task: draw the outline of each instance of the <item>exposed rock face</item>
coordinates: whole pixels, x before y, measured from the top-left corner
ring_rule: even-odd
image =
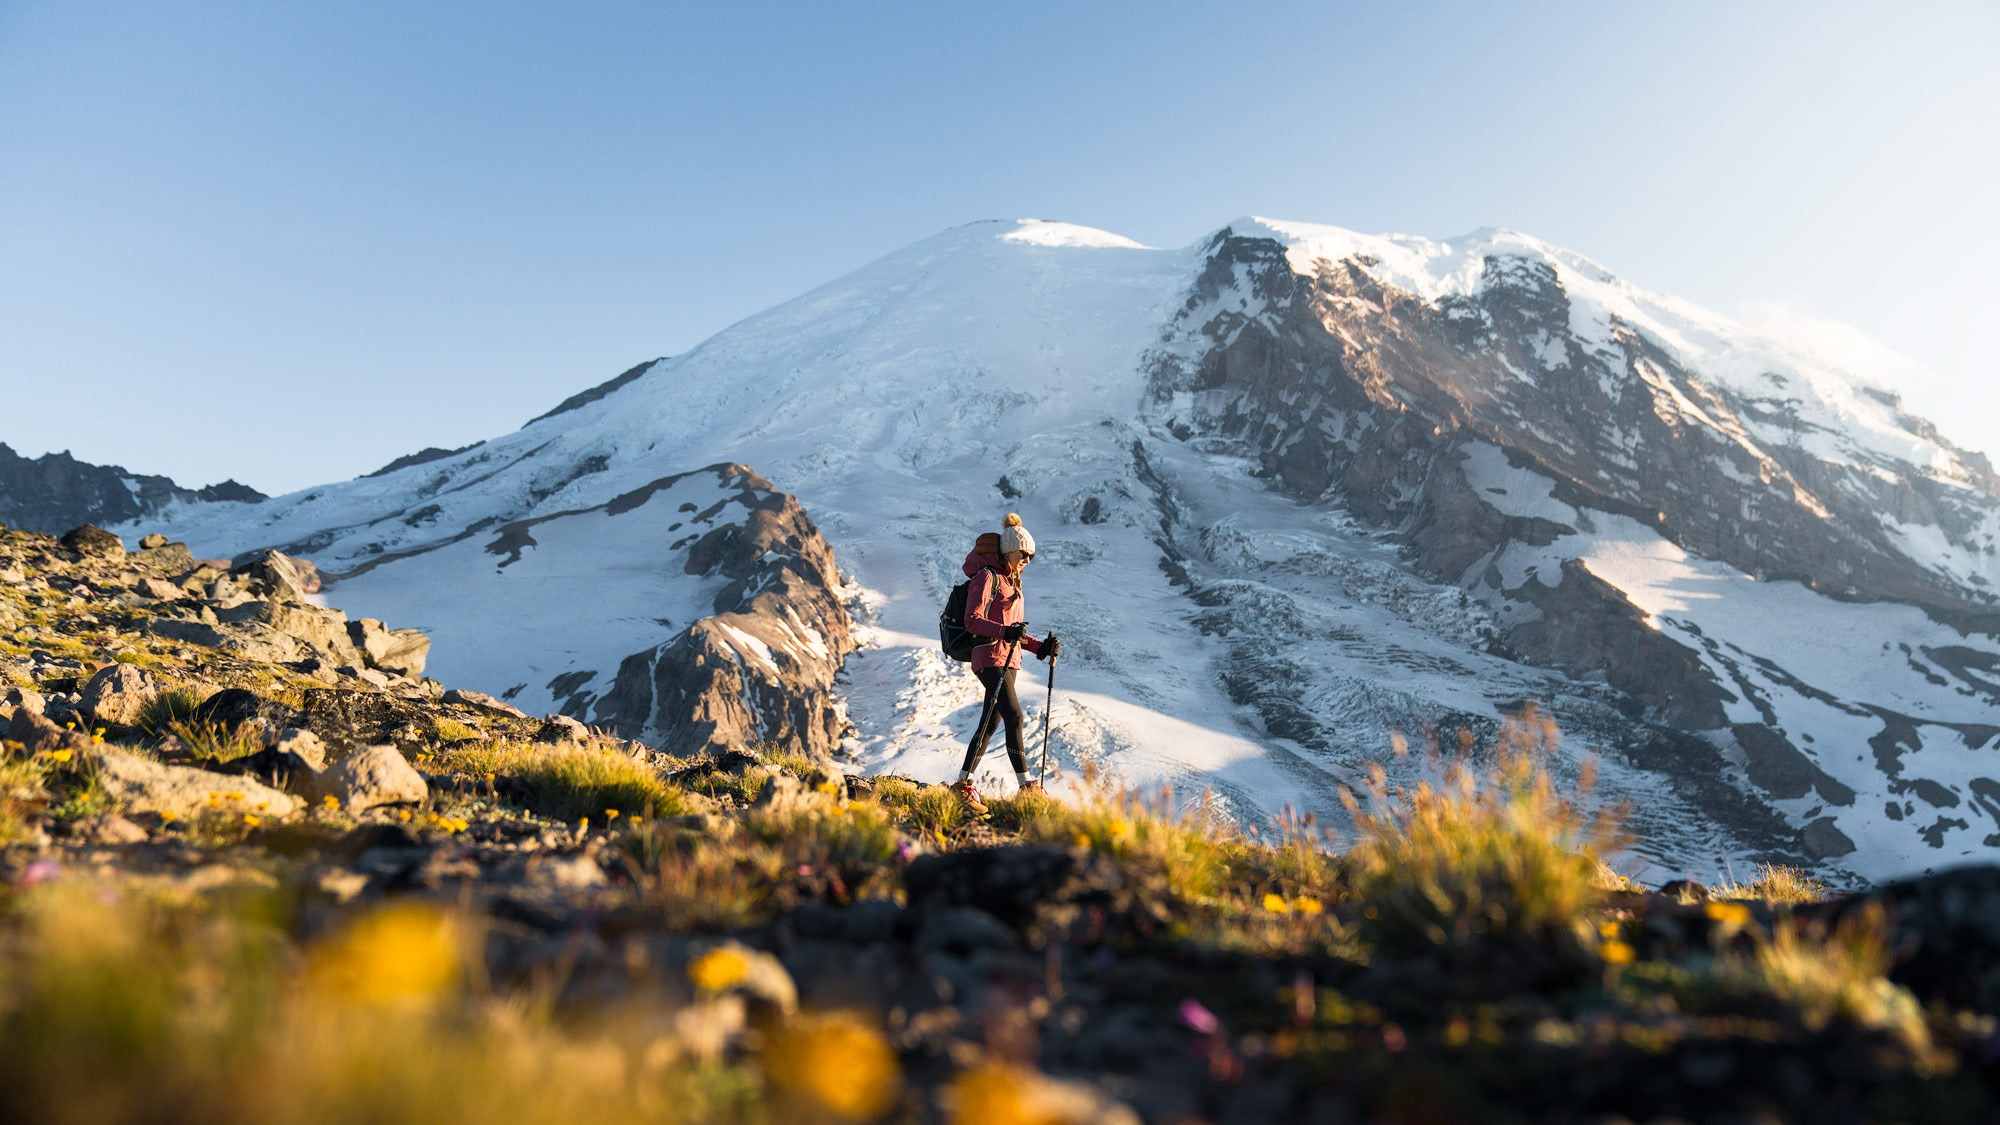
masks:
[[[390,629],[374,618],[363,618],[349,623],[348,630],[351,641],[366,659],[370,667],[413,678],[421,677],[430,649],[430,639],[419,629]]]
[[[174,501],[262,501],[265,496],[232,480],[198,489],[185,489],[166,477],[133,474],[118,466],[97,466],[75,460],[68,452],[52,453],[28,460],[0,442],[0,523],[53,535],[85,523],[108,524],[148,516]]]
[[[721,507],[742,522],[719,522],[688,549],[687,573],[729,579],[714,601],[715,615],[696,621],[675,640],[624,659],[611,691],[596,704],[591,719],[630,737],[651,735],[676,752],[768,742],[822,755],[832,750],[846,726],[834,693],[834,676],[853,644],[848,616],[836,593],[840,584],[832,552],[798,503],[741,465],[711,468],[736,490]]]
[[[1890,793],[1943,793],[1954,806],[1971,795],[1945,780],[1962,772],[1936,756],[1933,778],[1908,776],[1904,748],[1975,748],[2000,743],[2000,728],[1973,716],[2000,714],[2000,687],[1973,667],[1992,667],[2000,618],[1985,578],[2000,517],[2000,480],[1983,457],[1946,445],[1927,424],[1898,413],[1896,426],[1939,447],[1944,469],[1897,459],[1881,445],[1801,414],[1821,392],[1774,370],[1754,384],[1713,378],[1634,323],[1592,323],[1564,286],[1616,281],[1552,251],[1498,248],[1478,260],[1478,282],[1444,294],[1411,292],[1367,254],[1303,263],[1298,246],[1260,228],[1222,231],[1207,246],[1204,267],[1150,362],[1149,414],[1176,438],[1255,457],[1275,486],[1305,502],[1336,505],[1396,532],[1420,571],[1456,585],[1492,615],[1492,649],[1618,689],[1632,718],[1698,732],[1729,760],[1746,793],[1792,823],[1792,853],[1827,859],[1857,852],[1854,827],[1871,820],[1856,791],[1885,788],[1884,777],[1862,778],[1829,738],[1871,742]],[[1689,604],[1679,587],[1698,581],[1719,585],[1752,613],[1790,596],[1752,591],[1734,580],[1797,581],[1810,593],[1782,602],[1792,614],[1816,612],[1813,596],[1905,602],[1943,624],[1881,665],[1936,699],[1917,717],[1901,713],[1914,690],[1881,681],[1876,698],[1813,685],[1814,652],[1759,652],[1661,607]],[[1240,701],[1257,704],[1273,732],[1314,745],[1320,718],[1298,700],[1311,690],[1296,663],[1246,652]],[[1942,815],[1921,830],[1932,848],[2000,845],[2000,805],[1984,827]],[[1681,584],[1638,606],[1632,593],[1665,568]],[[1675,756],[1665,766],[1689,785],[1716,764]],[[1907,526],[1938,536],[1949,550],[1915,550]],[[1633,760],[1663,761],[1640,741],[1618,735]],[[1956,662],[1942,638],[1968,638],[1969,662]],[[1236,610],[1240,594],[1196,591]],[[1891,802],[1891,820],[1917,815]]]

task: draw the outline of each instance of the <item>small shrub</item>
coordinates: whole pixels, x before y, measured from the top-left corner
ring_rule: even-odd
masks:
[[[963,802],[945,786],[922,786],[903,779],[886,779],[876,784],[874,795],[876,802],[888,810],[915,833],[927,839],[949,832],[964,823],[967,815]]]

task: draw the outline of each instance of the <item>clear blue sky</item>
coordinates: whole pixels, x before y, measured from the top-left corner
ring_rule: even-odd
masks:
[[[1156,245],[1181,245],[1244,212],[1446,237],[1483,225],[1514,226],[1591,255],[1630,280],[1738,315],[1840,321],[1923,364],[1910,393],[1960,441],[1992,450],[2000,402],[1981,325],[1995,322],[2000,6],[1856,4],[1444,5],[1413,13],[1378,4],[1168,5],[134,4],[0,0],[0,396],[0,439],[31,455],[57,448],[198,484],[232,475],[272,492],[354,475],[425,444],[457,445],[506,429],[643,358],[684,350],[724,326],[911,241],[970,219],[1035,215],[1102,226]]]

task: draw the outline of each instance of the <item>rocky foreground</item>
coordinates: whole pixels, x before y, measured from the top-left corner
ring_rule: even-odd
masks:
[[[1248,840],[1168,795],[995,799],[991,820],[970,823],[942,789],[849,774],[833,759],[751,745],[680,756],[423,679],[424,637],[316,605],[311,568],[277,553],[221,564],[152,538],[130,554],[115,537],[83,528],[63,539],[0,531],[0,1117],[36,1121],[627,1120],[1158,1121],[1989,1120],[2000,1076],[2000,869],[1971,867],[1838,900],[1782,870],[1741,887],[1637,890],[1592,857],[1611,830],[1576,817],[1535,764],[1546,734],[1525,723],[1490,761],[1439,764],[1453,780],[1434,789],[1364,795],[1358,843],[1335,855],[1309,823]]]

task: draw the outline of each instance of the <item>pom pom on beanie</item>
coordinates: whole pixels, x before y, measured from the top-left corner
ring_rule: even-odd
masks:
[[[1003,553],[1019,551],[1032,555],[1037,550],[1034,538],[1022,524],[1020,516],[1015,513],[1008,513],[1003,521],[1004,525],[1001,535],[1001,548]]]

